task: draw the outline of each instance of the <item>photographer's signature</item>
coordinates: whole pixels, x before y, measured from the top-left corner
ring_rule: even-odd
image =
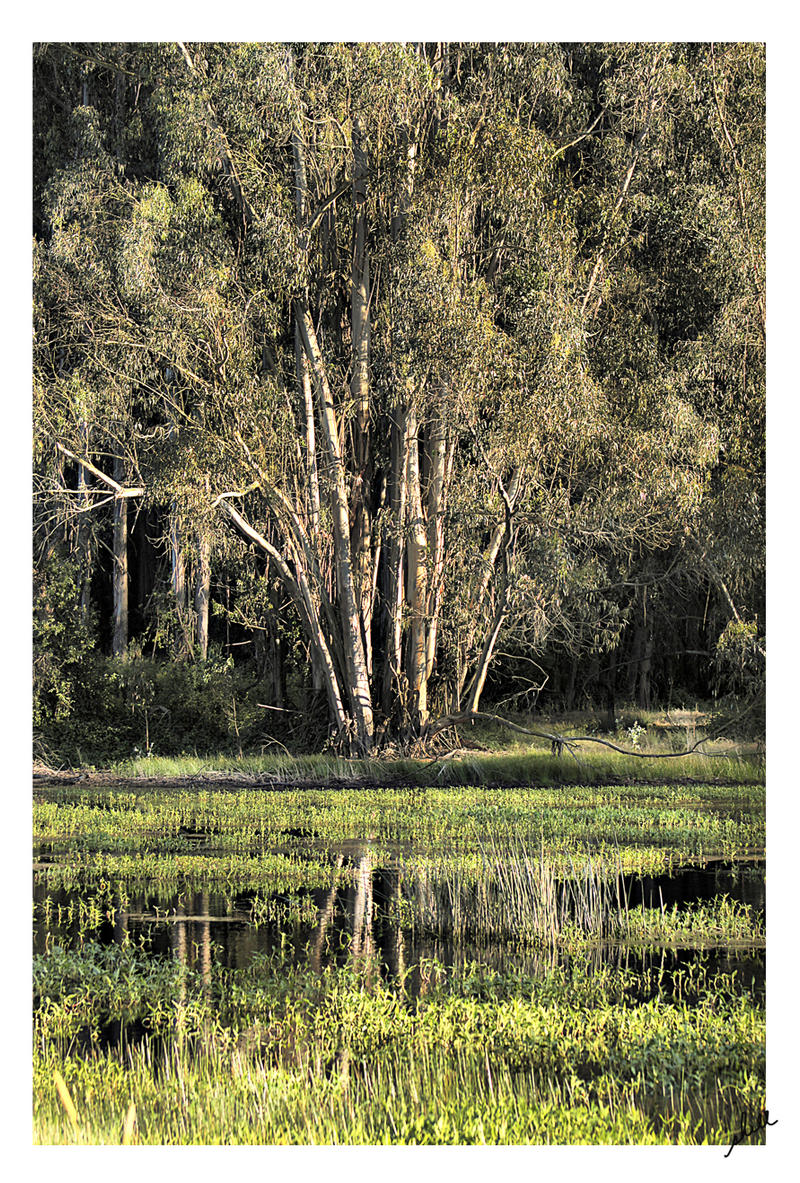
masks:
[[[735,1146],[740,1144],[746,1139],[763,1130],[768,1126],[773,1126],[777,1123],[777,1119],[769,1121],[769,1110],[763,1110],[760,1114],[751,1119],[755,1123],[749,1128],[744,1123],[738,1134],[734,1135],[729,1148],[724,1157],[728,1157]]]

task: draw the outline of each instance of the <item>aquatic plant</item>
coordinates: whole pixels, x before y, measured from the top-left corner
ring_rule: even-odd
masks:
[[[58,951],[36,962],[34,1118],[36,1141],[118,1142],[120,1117],[134,1098],[142,1143],[274,1143],[669,1142],[727,1142],[735,1115],[746,1105],[763,1103],[764,1009],[750,996],[735,993],[729,978],[700,977],[699,1005],[662,994],[631,1007],[637,976],[627,970],[584,974],[555,970],[542,978],[493,973],[476,964],[451,974],[441,964],[430,967],[427,989],[412,1004],[363,965],[329,969],[317,976],[275,956],[255,961],[245,972],[213,967],[207,976],[166,959],[154,962],[129,951],[117,957],[88,945],[80,956]],[[66,1117],[53,1087],[53,1071],[60,1072],[74,1101],[78,1128]],[[101,1037],[101,1022],[138,1019],[134,1039]]]

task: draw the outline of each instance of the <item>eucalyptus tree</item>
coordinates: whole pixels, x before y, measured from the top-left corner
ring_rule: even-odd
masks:
[[[54,138],[36,215],[46,229],[36,247],[36,417],[42,487],[70,520],[85,569],[91,552],[90,507],[114,500],[120,554],[127,505],[150,507],[162,525],[174,650],[206,654],[212,567],[255,548],[266,587],[282,586],[307,646],[314,687],[325,694],[338,743],[365,753],[385,734],[418,735],[436,711],[477,711],[490,668],[503,646],[536,660],[554,646],[576,655],[612,650],[653,611],[645,586],[701,571],[740,619],[759,594],[759,499],[752,477],[762,471],[763,301],[759,52],[749,47],[640,46],[207,44],[45,47],[37,54],[40,107],[53,111]]]

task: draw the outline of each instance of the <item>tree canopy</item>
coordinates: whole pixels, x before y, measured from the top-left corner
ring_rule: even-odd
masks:
[[[71,715],[89,654],[123,662],[136,650],[159,662],[251,668],[268,707],[320,715],[340,748],[365,754],[386,739],[419,736],[437,715],[479,709],[481,698],[529,707],[545,689],[565,706],[613,695],[646,704],[669,693],[751,692],[764,680],[765,48],[752,44],[40,44],[34,47],[34,383],[37,727]]]

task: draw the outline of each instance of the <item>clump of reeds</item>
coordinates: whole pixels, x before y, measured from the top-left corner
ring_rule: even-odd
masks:
[[[569,859],[569,874],[564,873],[563,864],[547,857],[542,846],[534,856],[527,847],[513,841],[501,846],[493,841],[482,847],[477,875],[464,882],[453,860],[435,861],[406,872],[403,888],[413,907],[413,914],[422,928],[462,936],[476,933],[488,939],[508,937],[552,944],[577,935],[604,939],[627,931],[627,903],[620,868],[612,868],[589,858],[579,862]]]

